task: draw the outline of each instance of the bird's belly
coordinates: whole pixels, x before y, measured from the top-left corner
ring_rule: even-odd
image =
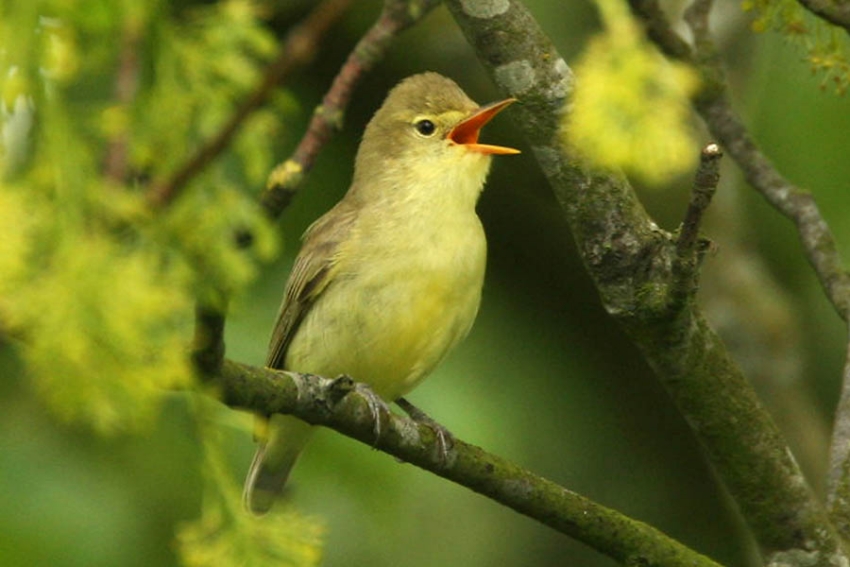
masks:
[[[286,368],[330,376],[345,374],[369,384],[379,395],[391,400],[406,394],[440,362],[443,358],[468,332],[475,318],[480,301],[484,270],[484,243],[479,249],[474,247],[452,261],[442,263],[389,262],[379,269],[335,281],[310,311],[293,339],[287,357]]]

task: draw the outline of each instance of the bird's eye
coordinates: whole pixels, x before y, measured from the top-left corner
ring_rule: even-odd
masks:
[[[426,119],[422,119],[415,122],[414,126],[418,133],[424,136],[430,136],[435,133],[436,128],[435,124],[430,120]]]

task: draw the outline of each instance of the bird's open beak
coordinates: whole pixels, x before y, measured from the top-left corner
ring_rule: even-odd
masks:
[[[519,150],[512,148],[478,143],[480,129],[502,110],[518,99],[510,98],[502,101],[489,104],[481,107],[468,117],[455,126],[448,135],[448,139],[457,144],[462,144],[467,150],[487,154],[520,154]]]

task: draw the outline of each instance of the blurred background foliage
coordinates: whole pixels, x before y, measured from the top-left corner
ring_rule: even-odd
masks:
[[[605,314],[575,252],[551,192],[506,112],[485,131],[485,138],[526,150],[520,157],[496,160],[479,209],[489,240],[489,266],[481,312],[469,339],[409,398],[459,436],[660,529],[729,566],[751,565],[753,547],[727,496],[704,461],[688,429],[634,348]],[[151,426],[135,434],[93,435],[88,427],[65,423],[46,410],[25,370],[20,350],[0,343],[0,565],[56,566],[179,565],[175,533],[199,515],[206,475],[196,404],[187,393],[169,394]],[[744,184],[729,162],[704,232],[719,245],[706,260],[701,295],[711,317],[787,434],[813,485],[821,490],[825,473],[826,439],[843,363],[844,332],[802,256],[793,228]],[[294,470],[289,497],[295,509],[325,524],[324,565],[610,566],[611,560],[481,497],[331,432],[322,430]],[[850,170],[850,100],[823,89],[797,49],[775,34],[752,34],[750,17],[734,2],[716,5],[715,29],[730,76],[734,101],[778,168],[794,182],[813,191],[843,250],[850,248]],[[346,191],[360,132],[388,89],[404,76],[430,69],[454,78],[479,103],[499,98],[445,9],[440,7],[421,24],[403,35],[375,72],[366,77],[351,106],[343,130],[322,153],[313,172],[277,230],[284,253],[261,269],[233,301],[227,328],[228,357],[261,365],[283,286],[302,231]],[[228,180],[223,191],[258,192],[264,164],[287,157],[347,53],[379,12],[380,0],[362,0],[323,41],[316,63],[293,76],[241,151],[249,162],[231,159],[209,175]],[[600,25],[592,3],[528,0],[527,5],[572,64]],[[217,425],[231,476],[240,482],[253,452],[249,416],[216,406],[204,414]],[[687,204],[690,179],[688,174],[640,191],[645,204],[662,227],[675,230]],[[290,0],[276,7],[270,25],[281,34],[313,8],[312,0]],[[179,148],[150,145],[135,158],[154,174],[179,160]],[[155,131],[179,123],[177,109],[162,97],[139,118]],[[106,95],[111,75],[74,93],[74,104],[95,104]],[[85,44],[75,65],[96,65],[114,46]],[[188,195],[187,209],[171,215],[178,226],[204,210],[205,194]],[[193,6],[189,0],[157,5],[177,19]],[[264,39],[249,36],[257,61],[268,55]],[[231,77],[236,98],[255,75]],[[203,251],[182,248],[176,252],[189,266]],[[214,120],[185,135],[201,136],[215,129]],[[246,266],[237,288],[255,274]],[[106,25],[90,17],[86,31]],[[699,144],[710,141],[695,122]],[[36,308],[56,309],[48,296]],[[203,283],[178,280],[189,290]]]

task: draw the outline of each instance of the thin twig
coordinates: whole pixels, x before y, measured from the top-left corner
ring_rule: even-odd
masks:
[[[118,67],[115,82],[115,102],[119,110],[127,111],[137,92],[139,72],[139,47],[142,37],[141,23],[135,18],[129,16],[125,21],[122,33]],[[104,166],[104,176],[109,180],[120,185],[126,181],[127,173],[127,153],[130,133],[127,128],[123,128],[108,141]]]
[[[741,168],[748,183],[754,187],[781,213],[794,222],[806,256],[824,290],[826,296],[839,316],[846,321],[850,320],[850,276],[842,263],[833,234],[820,212],[816,202],[811,193],[792,184],[779,174],[775,168],[754,142],[740,119],[734,112],[728,99],[724,97],[700,103],[698,108],[710,130],[718,139]]]
[[[278,371],[249,366],[225,360],[220,372],[206,377],[217,387],[226,405],[262,413],[282,413],[291,414],[312,424],[326,426],[406,462],[464,486],[578,540],[626,565],[665,567],[720,567],[715,562],[677,542],[654,528],[609,509],[480,448],[455,438],[450,446],[442,446],[433,426],[394,414],[381,415],[381,436],[375,441],[375,419],[365,387],[348,387],[340,402],[335,387],[338,381],[317,376]]]
[[[227,148],[248,117],[265,102],[274,90],[293,70],[310,62],[313,58],[323,36],[345,11],[352,0],[325,0],[312,11],[304,21],[290,30],[283,43],[277,59],[269,65],[262,80],[253,92],[241,103],[228,120],[214,136],[208,140],[181,166],[166,179],[153,184],[147,194],[148,202],[155,207],[167,206],[190,181]]]
[[[194,335],[192,345],[192,356],[196,369],[203,374],[209,374],[218,372],[224,358],[225,350],[224,336],[225,316],[226,309],[221,303],[226,300],[222,299],[217,304],[198,302],[195,309],[195,320]]]
[[[342,128],[343,116],[354,90],[365,73],[371,70],[385,55],[393,39],[401,32],[418,22],[438,4],[440,0],[385,0],[384,7],[377,20],[356,45],[338,73],[321,103],[315,110],[307,130],[292,156],[277,166],[269,177],[266,188],[261,197],[261,202],[270,218],[276,218],[286,208],[307,174],[312,168],[318,154],[334,133]]]
[[[647,36],[667,55],[674,59],[688,62],[692,56],[691,47],[668,23],[665,13],[658,0],[628,0],[633,13],[639,17],[644,23]]]
[[[702,151],[700,155],[700,163],[696,173],[689,204],[676,245],[677,257],[683,258],[693,255],[696,248],[701,220],[711,201],[716,190],[719,179],[719,161],[723,154],[718,144],[709,144]]]
[[[684,301],[693,296],[697,286],[699,267],[703,251],[698,250],[699,238],[699,231],[703,216],[713,197],[719,181],[719,169],[722,152],[717,144],[709,144],[702,151],[691,194],[691,199],[676,242],[676,255],[672,270],[673,284],[671,292],[671,306],[681,309]]]

